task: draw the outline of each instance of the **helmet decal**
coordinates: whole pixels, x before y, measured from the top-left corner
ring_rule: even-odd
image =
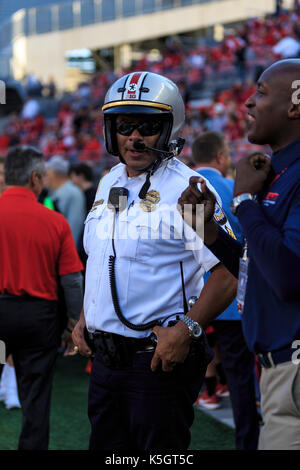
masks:
[[[135,99],[139,98],[140,90],[145,74],[143,73],[138,72],[132,74],[127,82],[126,90],[123,99]]]

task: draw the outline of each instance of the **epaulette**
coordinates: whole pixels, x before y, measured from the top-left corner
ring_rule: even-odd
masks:
[[[117,168],[121,168],[119,167],[124,164],[120,163],[116,165],[110,169],[109,173],[108,173],[101,178],[100,177],[100,181],[99,181],[96,193],[96,196],[99,190],[100,186],[100,185],[104,178],[106,178],[107,179],[111,173],[113,173]]]
[[[168,164],[169,168],[173,170],[179,175],[186,181],[187,180],[188,181],[191,176],[200,176],[197,172],[193,170],[186,165],[175,157],[173,157]]]

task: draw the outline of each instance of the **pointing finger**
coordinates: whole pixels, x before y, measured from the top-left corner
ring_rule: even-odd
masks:
[[[193,176],[191,177],[190,177],[189,181],[189,185],[193,187],[198,189],[197,186],[198,183],[203,183],[201,182],[205,180],[201,177]]]
[[[206,181],[204,180],[202,180],[201,184],[201,188],[204,199],[210,199],[215,202],[216,198],[213,192],[209,190],[206,184]]]

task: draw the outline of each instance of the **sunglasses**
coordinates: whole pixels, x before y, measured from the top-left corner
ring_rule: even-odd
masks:
[[[157,134],[161,132],[162,128],[162,122],[156,121],[147,120],[147,121],[136,123],[132,123],[128,121],[122,121],[116,124],[116,129],[118,133],[124,136],[130,136],[135,129],[137,129],[141,136],[152,136]]]

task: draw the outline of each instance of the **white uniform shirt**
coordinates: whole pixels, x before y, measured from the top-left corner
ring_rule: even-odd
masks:
[[[140,206],[139,192],[145,182],[146,174],[129,178],[124,164],[117,165],[102,180],[97,192],[94,205],[85,221],[84,246],[87,256],[84,308],[86,323],[89,331],[101,330],[131,337],[144,337],[150,334],[151,330],[139,332],[126,327],[118,318],[113,306],[109,277],[109,256],[113,254],[112,239],[114,212],[107,205],[110,189],[114,187],[126,187],[129,192],[126,209],[116,215],[115,240],[116,261],[115,266],[116,283],[120,308],[126,319],[134,324],[143,324],[156,319],[165,320],[165,327],[172,315],[184,311],[184,298],[180,262],[182,263],[186,299],[195,296],[199,297],[203,284],[203,274],[219,262],[190,227],[184,223],[176,207],[178,199],[188,185],[190,176],[200,176],[177,159],[174,158],[162,164],[150,179],[151,185],[148,191],[156,191],[161,199],[153,206],[151,212],[145,212]],[[208,182],[208,187],[215,192]]]

